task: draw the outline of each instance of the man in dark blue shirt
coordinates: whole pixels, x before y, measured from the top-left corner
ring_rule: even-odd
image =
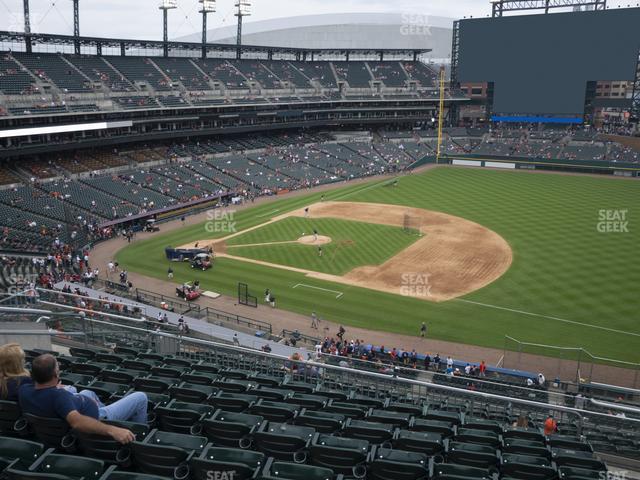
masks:
[[[98,400],[93,392],[82,394],[74,394],[67,390],[60,384],[59,373],[59,366],[54,356],[47,354],[35,357],[32,363],[32,376],[34,383],[21,385],[19,392],[19,400],[22,411],[43,417],[58,418],[66,420],[73,429],[84,433],[108,436],[121,443],[126,444],[135,440],[134,434],[129,430],[102,423],[98,418],[110,418],[104,407]],[[144,410],[146,415],[146,404]]]

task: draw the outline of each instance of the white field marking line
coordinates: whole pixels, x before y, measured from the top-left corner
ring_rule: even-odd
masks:
[[[291,287],[294,289],[298,287],[303,287],[315,289],[329,292],[339,294],[336,296],[336,300],[340,298],[345,294],[342,292],[328,289],[320,287],[313,286],[305,284],[301,284],[299,283]]]
[[[259,218],[271,215],[280,211],[280,209],[276,209],[272,211],[273,212],[262,214],[263,215],[258,215],[257,218]]]
[[[532,316],[539,317],[561,322],[607,331],[611,332],[640,337],[640,333],[636,333],[619,330],[601,326],[584,323],[561,318],[514,309],[488,304],[462,299],[453,299],[456,301],[502,310]]]

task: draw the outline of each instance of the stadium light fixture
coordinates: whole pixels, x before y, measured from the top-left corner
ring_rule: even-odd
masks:
[[[247,16],[251,15],[251,8],[252,4],[251,0],[238,0],[235,6],[238,8],[238,13],[236,13],[236,16]]]
[[[200,1],[198,2],[202,4],[202,10],[199,11],[202,13],[214,13],[216,10],[216,0],[198,0]]]

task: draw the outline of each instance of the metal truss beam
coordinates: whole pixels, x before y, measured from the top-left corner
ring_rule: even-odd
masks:
[[[533,10],[544,10],[547,14],[551,9],[581,6],[592,6],[596,10],[606,10],[606,0],[494,0],[492,3],[492,17],[501,17],[506,12]]]

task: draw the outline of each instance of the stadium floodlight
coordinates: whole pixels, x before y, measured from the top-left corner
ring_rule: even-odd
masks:
[[[199,11],[202,13],[214,13],[216,10],[216,0],[198,0],[200,1],[198,2],[202,4],[202,10]]]
[[[251,12],[250,12],[252,4],[251,0],[238,0],[235,6],[238,8],[238,13],[236,13],[236,16],[247,16],[251,15]]]
[[[160,4],[159,9],[164,10],[174,9],[177,8],[177,0],[162,0]]]

